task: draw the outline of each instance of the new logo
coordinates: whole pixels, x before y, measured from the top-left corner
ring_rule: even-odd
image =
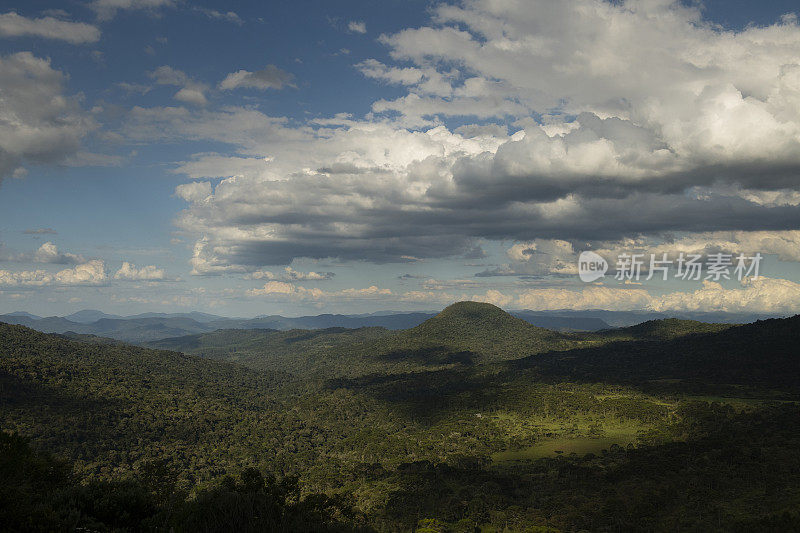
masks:
[[[578,270],[580,279],[584,282],[592,282],[604,277],[604,276],[608,269],[608,264],[606,260],[595,252],[589,251],[585,251],[580,254],[578,261]]]

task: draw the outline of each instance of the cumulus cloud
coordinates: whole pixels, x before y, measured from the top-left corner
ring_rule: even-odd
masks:
[[[200,202],[210,197],[212,193],[211,183],[209,182],[198,181],[190,183],[178,185],[175,190],[175,195],[190,203]]]
[[[572,290],[564,288],[540,288],[523,291],[516,300],[517,307],[532,310],[582,310],[595,309],[618,310],[639,310],[647,308],[653,298],[645,289],[631,288],[622,288],[598,286],[590,286],[579,290]]]
[[[326,291],[316,288],[307,288],[287,282],[275,281],[269,281],[261,288],[251,289],[246,292],[250,296],[267,296],[277,299],[283,299],[293,301],[310,301],[325,302],[354,300],[381,299],[392,295],[392,291],[388,289],[383,289],[373,286],[362,288],[348,288],[337,291]]]
[[[253,272],[245,276],[248,279],[252,279],[257,280],[261,279],[287,281],[322,281],[332,279],[336,274],[332,272],[299,272],[290,267],[285,267],[283,274],[276,274],[270,271],[259,271]]]
[[[404,85],[414,85],[419,83],[425,75],[426,71],[414,67],[396,68],[389,67],[374,59],[368,59],[355,65],[355,67],[359,70],[367,77],[387,82],[388,83]],[[434,69],[430,68],[427,72],[437,73]]]
[[[4,95],[0,101],[0,180],[11,175],[24,174],[23,164],[53,164],[65,162],[80,151],[82,140],[97,124],[82,111],[76,98],[64,94],[64,75],[51,67],[49,60],[38,58],[28,51],[0,57],[0,94]]]
[[[656,245],[646,246],[650,250],[659,255],[666,253],[671,257],[675,257],[680,253],[695,254],[706,256],[713,253],[742,254],[750,255],[757,253],[776,255],[780,261],[800,262],[800,231],[794,230],[788,231],[762,231],[744,232],[740,231],[726,232],[705,232],[687,235]]]
[[[85,262],[85,260],[82,256],[70,253],[65,253],[59,252],[56,245],[51,242],[46,242],[34,253],[33,260],[40,263],[63,264],[76,264]]]
[[[150,77],[154,79],[155,83],[161,85],[168,85],[181,87],[172,97],[179,101],[200,106],[205,106],[208,102],[205,94],[208,89],[207,85],[196,81],[187,76],[184,72],[165,65],[158,68],[150,73]]]
[[[506,307],[514,302],[514,297],[504,294],[497,290],[491,289],[481,296],[480,294],[473,296],[472,300],[481,302],[490,303],[499,307]]]
[[[128,262],[123,262],[119,270],[114,275],[114,280],[135,281],[164,281],[166,278],[166,274],[164,270],[152,265],[145,266],[138,268],[134,265]]]
[[[539,276],[552,274],[577,275],[577,257],[572,243],[557,239],[537,239],[531,242],[514,244],[507,252],[507,257],[512,261],[510,263],[478,273],[476,277],[503,276],[510,275],[514,276],[525,275]]]
[[[219,87],[222,90],[231,90],[241,88],[247,88],[263,90],[272,89],[280,90],[285,86],[292,86],[293,75],[281,69],[274,65],[270,64],[260,70],[253,72],[242,70],[228,74],[224,80],[220,82]]]
[[[756,279],[743,279],[741,289],[726,289],[718,283],[711,281],[703,281],[703,287],[693,292],[674,292],[655,299],[648,306],[655,311],[685,311],[722,312],[735,313],[739,312],[762,313],[788,313],[792,314],[800,312],[800,284],[788,280],[760,277]]]
[[[302,257],[356,259],[385,262],[469,254],[478,239],[517,241],[523,255],[493,273],[568,273],[569,250],[559,244],[611,243],[642,238],[664,243],[675,235],[798,231],[800,223],[798,174],[800,163],[800,26],[790,17],[769,26],[728,31],[703,20],[701,11],[676,0],[611,2],[598,1],[503,3],[475,0],[457,6],[444,4],[434,8],[432,24],[382,37],[392,61],[365,60],[355,66],[368,77],[404,88],[404,96],[374,101],[371,114],[361,119],[342,114],[296,126],[286,120],[239,107],[191,114],[183,108],[133,109],[127,131],[132,138],[176,138],[228,142],[234,157],[204,155],[181,166],[190,177],[224,178],[211,194],[191,203],[178,219],[179,227],[198,236],[193,265],[197,272],[245,272]],[[458,129],[445,127],[454,116]],[[512,125],[509,131],[493,122]]]
[[[0,270],[0,285],[14,286],[35,287],[50,285],[95,285],[105,283],[106,277],[104,262],[100,260],[92,260],[85,263],[53,273],[44,270],[24,271],[16,271]]]
[[[741,254],[750,257],[757,253],[776,256],[781,261],[800,262],[800,231],[794,230],[778,231],[726,231],[689,233],[656,239],[644,236],[613,241],[571,242],[555,239],[536,239],[530,242],[516,243],[505,253],[511,262],[477,273],[476,277],[513,276],[577,275],[577,262],[579,252],[590,249],[605,258],[613,269],[620,254],[640,253],[648,257],[652,254],[659,258],[666,254],[669,260],[676,260],[680,254],[700,256],[705,259],[712,254],[722,253],[737,256]]]
[[[515,295],[493,290],[472,296],[473,300],[484,301],[508,308],[518,308],[539,311],[562,310],[589,310],[598,309],[622,311],[645,310],[663,313],[682,312],[762,313],[767,314],[782,313],[791,314],[800,312],[800,284],[789,280],[761,277],[757,279],[745,278],[739,288],[726,288],[719,283],[707,280],[703,282],[701,287],[692,291],[675,291],[660,295],[654,295],[639,286],[611,287],[599,285],[590,285],[578,290],[567,288],[536,288],[525,290]]]
[[[86,263],[78,265],[70,269],[66,269],[58,272],[55,276],[55,282],[59,284],[69,285],[88,284],[96,284],[103,283],[106,279],[104,262],[100,260],[91,260]]]
[[[65,21],[50,16],[33,19],[22,16],[12,11],[4,14],[0,14],[0,37],[23,37],[27,36],[66,41],[72,44],[79,44],[92,43],[99,40],[101,33],[97,27],[89,24]]]
[[[174,98],[179,101],[196,105],[202,106],[207,104],[207,100],[203,88],[199,86],[195,86],[193,87],[184,87],[174,94]]]

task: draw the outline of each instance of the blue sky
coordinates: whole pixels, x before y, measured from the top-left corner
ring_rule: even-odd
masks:
[[[231,315],[436,309],[459,299],[483,299],[510,308],[557,309],[596,308],[793,313],[800,298],[800,159],[800,31],[792,2],[707,1],[701,4],[648,0],[609,3],[600,0],[442,3],[409,1],[259,3],[255,2],[199,3],[168,0],[97,0],[90,2],[3,2],[0,14],[0,312],[23,310],[50,316],[90,307],[117,313],[196,310]],[[576,275],[577,254],[591,248],[611,261],[621,252],[764,254],[761,280],[626,282],[611,279],[585,286]]]

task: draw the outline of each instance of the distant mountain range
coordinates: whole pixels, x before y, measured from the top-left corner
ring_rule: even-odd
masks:
[[[275,330],[382,327],[392,331],[412,328],[435,316],[436,312],[382,312],[356,315],[324,314],[312,316],[288,317],[277,315],[266,315],[253,318],[229,318],[201,312],[179,313],[145,313],[129,316],[111,315],[98,310],[84,310],[62,317],[40,317],[23,311],[0,315],[0,322],[21,325],[47,333],[72,333],[97,336],[136,343],[150,342],[162,339],[211,332],[222,329],[260,329]],[[713,313],[684,313],[674,314],[594,310],[582,311],[538,311],[520,310],[509,313],[535,326],[558,331],[598,331],[615,327],[625,327],[651,320],[673,317],[719,323],[746,323],[772,316]]]
[[[379,327],[391,330],[400,330],[414,327],[435,316],[435,312],[423,312],[359,315],[322,314],[314,316],[288,317],[277,315],[262,316],[254,318],[229,318],[198,312],[181,314],[147,313],[125,317],[107,314],[96,310],[84,310],[62,317],[40,317],[22,312],[0,315],[0,322],[25,326],[46,333],[93,335],[134,343],[143,343],[168,338],[212,332],[218,330],[245,329],[278,330],[344,328],[353,329],[369,327]],[[549,329],[579,331],[593,331],[610,328],[609,324],[597,317],[563,316],[519,312],[518,316],[535,325]]]

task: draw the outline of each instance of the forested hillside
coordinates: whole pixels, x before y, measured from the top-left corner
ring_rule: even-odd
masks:
[[[164,339],[147,343],[148,347],[173,350],[199,355],[203,357],[233,362],[259,370],[277,370],[303,375],[313,372],[317,360],[330,360],[326,355],[330,349],[339,346],[372,341],[391,334],[389,330],[381,328],[362,328],[356,329],[328,328],[316,330],[297,330],[281,331],[256,329],[248,330],[219,330],[209,333]]]
[[[792,530],[800,526],[800,417],[798,410],[797,318],[733,327],[676,321],[654,322],[633,329],[592,334],[564,334],[537,328],[487,304],[461,303],[411,330],[225,331],[165,341],[166,345],[205,356],[45,335],[20,326],[0,325],[0,428],[30,439],[32,450],[16,437],[3,437],[5,472],[27,472],[7,477],[0,510],[14,528],[53,529],[56,523],[101,530],[110,528],[225,531],[225,524],[241,524],[240,530],[310,529],[404,531],[425,527],[430,531],[534,531]]]

